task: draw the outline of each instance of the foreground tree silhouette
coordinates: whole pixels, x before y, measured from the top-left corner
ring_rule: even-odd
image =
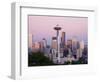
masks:
[[[50,59],[43,55],[45,54],[41,52],[33,52],[35,53],[32,52],[28,54],[28,65],[31,66],[41,66],[54,65],[54,64]]]

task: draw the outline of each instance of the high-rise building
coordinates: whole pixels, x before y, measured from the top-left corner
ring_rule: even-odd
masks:
[[[68,40],[67,41],[67,47],[71,49],[72,49],[72,40],[70,39]]]
[[[84,43],[85,42],[82,41],[78,42],[77,54],[77,58],[78,60],[81,56],[82,58],[84,47]]]
[[[44,44],[42,40],[40,43],[39,41],[40,47],[40,51],[43,52],[44,50]]]
[[[57,37],[52,37],[51,47],[52,49],[56,49],[57,51]]]
[[[77,40],[78,39],[74,38],[72,40],[72,50],[78,49],[77,48]]]
[[[57,54],[57,37],[52,37],[51,46],[51,52],[52,56],[51,54],[52,58],[53,59],[54,59],[58,57]]]
[[[66,36],[65,32],[62,32],[61,41],[61,47],[63,47],[64,49],[65,43],[66,38],[65,38]]]
[[[47,46],[47,41],[44,37],[42,40],[43,42],[44,48],[48,47]]]
[[[35,52],[40,50],[40,43],[38,42],[34,42],[32,47],[32,51]]]
[[[82,57],[82,55],[84,48],[84,41],[80,41],[80,57]]]
[[[33,39],[33,35],[31,34],[29,34],[28,37],[28,46],[29,50],[32,50]]]
[[[80,47],[80,43],[81,42],[77,41],[77,49],[81,48]]]
[[[83,49],[84,49],[84,41],[80,41],[80,48]]]

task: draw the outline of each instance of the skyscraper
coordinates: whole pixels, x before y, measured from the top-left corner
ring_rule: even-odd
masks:
[[[44,50],[44,44],[42,40],[40,43],[39,41],[40,47],[40,51],[43,52]]]
[[[72,40],[72,50],[78,49],[77,48],[77,40],[78,39],[74,38]]]
[[[51,58],[53,61],[56,57],[57,59],[57,37],[52,37],[51,46]]]
[[[61,41],[61,47],[63,47],[64,49],[65,44],[66,36],[65,32],[62,32]]]
[[[80,41],[80,47],[83,51],[84,47],[84,41]]]
[[[72,51],[72,40],[70,39],[68,40],[67,41],[67,47],[71,49]]]
[[[33,35],[31,34],[29,34],[28,37],[28,46],[29,50],[32,50],[33,39]]]
[[[57,51],[57,38],[56,37],[52,37],[51,47],[52,49],[56,49]]]
[[[47,40],[44,38],[42,39],[43,45],[43,52],[46,53],[47,44]]]
[[[80,41],[80,57],[82,57],[82,53],[84,49],[84,41]]]
[[[44,37],[42,40],[43,42],[44,48],[48,47],[47,46],[47,41]]]
[[[32,51],[35,52],[40,51],[40,42],[34,42],[32,47]]]

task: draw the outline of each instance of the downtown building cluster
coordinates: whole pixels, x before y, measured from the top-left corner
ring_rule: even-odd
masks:
[[[78,61],[80,58],[84,58],[87,63],[88,58],[87,60],[88,56],[88,47],[87,47],[88,45],[84,43],[83,39],[82,41],[79,41],[75,38],[73,38],[66,40],[66,32],[62,32],[61,34],[61,38],[59,35],[59,33],[57,33],[57,36],[52,37],[51,40],[51,45],[49,45],[48,46],[47,41],[44,37],[40,42],[34,42],[33,39],[34,41],[34,36],[31,34],[29,34],[29,50],[27,51],[32,52],[42,52],[45,54],[43,55],[47,57],[54,62],[56,64],[64,64],[66,62]]]

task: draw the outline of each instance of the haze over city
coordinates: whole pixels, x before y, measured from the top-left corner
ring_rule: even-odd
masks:
[[[84,40],[84,42],[87,42],[88,38],[87,39],[88,35],[88,18],[84,17],[85,18],[81,17],[63,17],[55,16],[57,17],[53,16],[29,16],[28,18],[29,28],[28,26],[29,30],[29,34],[33,34],[34,38],[33,42],[34,41],[38,42],[40,41],[44,38],[46,39],[48,44],[52,43],[51,42],[52,37],[56,36],[56,30],[55,32],[54,28],[58,23],[59,25],[62,29],[61,29],[60,33],[64,31],[65,33],[66,31],[66,40],[74,37],[78,39],[80,42],[80,40]]]
[[[29,41],[28,48],[28,65],[31,66],[36,66],[53,65],[67,65],[72,64],[70,65],[77,64],[88,64],[88,42],[87,44],[88,36],[88,18],[84,17],[70,17],[52,16],[28,16],[28,24],[29,34],[29,38],[28,43]]]

